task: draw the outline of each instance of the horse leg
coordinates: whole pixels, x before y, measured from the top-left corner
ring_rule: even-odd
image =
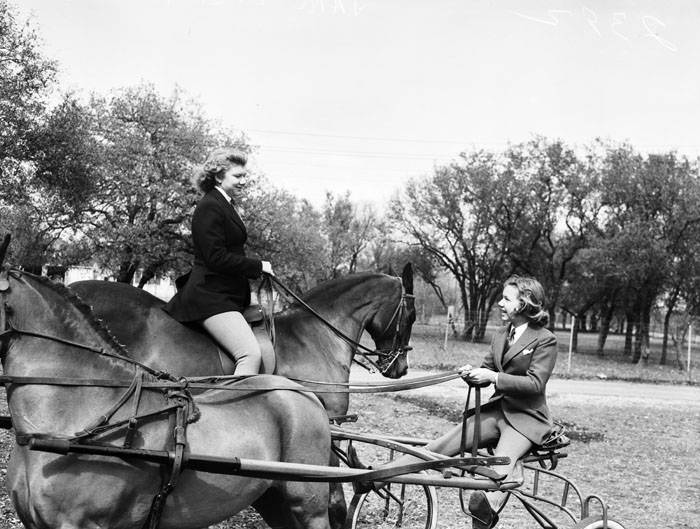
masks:
[[[306,529],[330,529],[329,516],[329,500],[328,491],[329,487],[327,483],[323,482],[310,483],[289,481],[281,483],[282,491],[292,515],[298,527]]]
[[[270,488],[256,501],[252,505],[262,517],[271,529],[279,529],[294,528],[293,518],[290,511],[286,507],[284,498],[282,496],[281,491],[275,488]]]
[[[269,489],[252,505],[272,529],[330,529],[328,518],[327,483],[280,482],[276,488]]]
[[[344,525],[347,514],[347,507],[341,483],[329,483],[330,490],[329,503],[329,510],[328,514],[330,523],[332,529],[342,529]],[[331,451],[330,466],[339,467],[339,457],[333,452]]]

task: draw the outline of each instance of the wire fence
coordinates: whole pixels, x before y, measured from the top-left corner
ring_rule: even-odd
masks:
[[[574,336],[569,319],[568,326],[557,325],[554,331],[557,337],[559,349],[558,370],[563,373],[570,373],[585,365],[587,369],[596,370],[598,364],[610,366],[616,362],[621,364],[620,370],[628,369],[633,362],[637,368],[652,371],[660,369],[671,372],[671,377],[661,377],[665,380],[681,382],[685,379],[692,382],[700,372],[700,322],[687,321],[683,327],[678,321],[671,325],[666,347],[665,362],[661,365],[663,353],[663,324],[652,320],[649,333],[649,347],[642,347],[637,359],[635,355],[636,337],[631,335],[631,343],[626,347],[627,335],[614,326],[608,332],[601,352],[599,349],[600,330],[579,330]],[[468,351],[478,350],[481,354],[485,353],[495,331],[503,325],[499,318],[489,318],[481,345],[466,341],[463,337],[464,323],[459,320],[452,320],[446,316],[434,317],[427,321],[418,320],[413,327],[412,342],[420,344],[424,359],[426,352],[436,363],[453,364],[465,363],[469,358]]]

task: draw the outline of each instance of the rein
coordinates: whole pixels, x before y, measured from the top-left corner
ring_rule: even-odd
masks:
[[[6,318],[6,311],[3,306],[0,310],[0,323],[4,323],[5,330],[0,333],[0,341],[13,334],[30,336],[60,343],[73,347],[93,352],[103,356],[114,358],[142,368],[151,375],[159,379],[177,380],[175,377],[164,371],[158,371],[153,369],[147,365],[125,356],[106,351],[106,350],[48,334],[19,329],[13,326]]]
[[[426,376],[402,381],[379,384],[373,383],[338,383],[304,380],[291,378],[287,379],[301,384],[303,388],[293,388],[281,385],[277,386],[268,384],[263,386],[248,385],[244,388],[222,383],[213,382],[213,380],[226,380],[233,381],[240,380],[247,377],[232,377],[227,379],[223,377],[209,378],[212,382],[205,382],[184,378],[178,381],[143,381],[140,386],[145,389],[185,390],[206,390],[239,391],[245,392],[281,390],[317,393],[388,393],[421,388],[453,380],[460,377],[459,372],[446,372],[439,374]],[[0,384],[35,385],[47,385],[71,387],[92,386],[109,388],[130,387],[134,382],[130,380],[67,378],[0,375]]]
[[[354,348],[354,352],[364,358],[372,367],[368,367],[353,356],[353,361],[370,372],[377,371],[383,374],[394,364],[400,355],[412,349],[412,347],[398,343],[399,339],[401,318],[405,309],[406,300],[416,296],[406,293],[401,282],[402,293],[401,298],[394,311],[392,317],[380,335],[384,335],[391,325],[396,321],[396,329],[391,349],[370,349],[344,333],[311,307],[276,277],[271,275],[270,279],[281,289],[298,303],[308,312],[318,319],[339,337]],[[379,361],[384,358],[389,359],[383,368],[369,356],[377,356]]]

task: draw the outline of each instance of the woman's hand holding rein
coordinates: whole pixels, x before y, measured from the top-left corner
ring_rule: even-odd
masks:
[[[487,385],[496,382],[497,373],[496,372],[486,368],[475,368],[468,364],[458,369],[460,375],[466,382],[478,385]]]
[[[273,271],[271,263],[268,261],[262,261],[262,272],[270,275],[273,276],[275,275]]]

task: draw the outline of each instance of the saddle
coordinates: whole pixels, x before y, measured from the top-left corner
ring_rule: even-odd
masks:
[[[264,319],[262,308],[260,305],[251,305],[244,309],[243,315],[245,320],[251,327],[255,327],[260,326]]]

